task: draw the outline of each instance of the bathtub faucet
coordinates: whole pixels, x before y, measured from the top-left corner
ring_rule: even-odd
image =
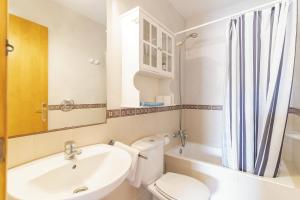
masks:
[[[173,134],[174,139],[175,138],[179,138],[181,143],[182,147],[185,147],[186,143],[186,142],[188,135],[187,135],[185,130],[179,130],[179,131]]]

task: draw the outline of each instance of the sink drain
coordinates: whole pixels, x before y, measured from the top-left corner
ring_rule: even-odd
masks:
[[[88,187],[80,187],[76,189],[73,191],[73,194],[75,194],[83,192],[88,190]]]

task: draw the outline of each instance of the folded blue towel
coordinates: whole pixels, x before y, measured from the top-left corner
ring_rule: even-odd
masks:
[[[162,102],[140,102],[140,106],[149,107],[155,107],[162,106],[165,104]]]

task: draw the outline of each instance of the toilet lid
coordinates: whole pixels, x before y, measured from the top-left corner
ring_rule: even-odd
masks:
[[[210,196],[210,192],[208,188],[201,182],[195,179],[188,176],[172,173],[168,173],[159,178],[155,183],[155,189],[162,195],[171,200],[208,200]]]

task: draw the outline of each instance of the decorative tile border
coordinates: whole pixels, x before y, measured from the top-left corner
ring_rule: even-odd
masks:
[[[74,104],[74,108],[72,109],[84,109],[99,108],[104,108],[108,105],[104,104]],[[48,110],[61,110],[60,107],[61,109],[61,105],[48,105]]]
[[[170,111],[183,109],[186,110],[205,110],[218,111],[222,111],[224,106],[220,105],[203,105],[189,104],[185,104],[183,105],[166,106],[158,107],[151,107],[131,108],[124,108],[111,110],[107,110],[107,119],[114,118],[130,116],[148,114],[153,113]],[[294,108],[289,108],[289,113],[299,115],[300,117],[300,109]]]
[[[170,111],[183,109],[188,110],[209,110],[222,111],[224,106],[220,105],[199,105],[189,104],[185,104],[183,105],[166,106],[158,107],[149,107],[129,108],[125,108],[109,110],[106,111],[107,119],[114,118],[130,116],[147,114],[154,113]],[[79,128],[104,124],[105,122],[103,123],[98,123],[79,126],[75,126],[56,129],[50,130],[43,132],[32,133],[9,137],[9,139],[14,138],[33,135],[46,133],[48,132],[52,132],[65,130]],[[75,109],[101,108],[105,108],[107,104],[77,104]],[[300,116],[300,109],[291,107],[289,109],[289,114],[294,114]],[[52,110],[60,110],[58,105],[49,105],[49,111],[51,106]]]
[[[298,108],[290,107],[289,109],[289,113],[292,114],[294,114],[300,116],[300,109]]]
[[[173,110],[177,110],[181,109],[181,106],[177,105],[173,105],[175,106],[170,106],[154,107],[150,107],[132,108],[124,108],[111,110],[107,110],[107,119],[114,118],[130,116],[146,114],[161,112],[171,111]]]
[[[204,110],[223,110],[223,106],[221,105],[200,105],[188,104],[184,104],[186,105],[182,105],[182,109],[189,109]]]
[[[171,111],[175,110],[186,109],[207,110],[222,110],[223,108],[223,106],[219,105],[194,105],[188,104],[190,105],[177,105],[171,106],[151,107],[131,108],[124,108],[111,110],[107,110],[107,119],[114,118],[130,116],[146,114],[161,112]]]
[[[189,104],[185,104],[183,105],[166,106],[156,107],[150,107],[128,108],[123,108],[119,109],[107,110],[107,118],[113,118],[130,116],[146,114],[154,113],[159,112],[163,112],[175,110],[185,109],[186,110],[211,110],[222,111],[224,106],[220,105],[209,105]],[[108,105],[104,104],[75,104],[73,109],[81,109],[100,108],[104,108]],[[291,114],[295,114],[300,116],[300,109],[291,107],[290,109],[289,107],[289,113]],[[60,110],[60,105],[48,105],[48,110]]]

